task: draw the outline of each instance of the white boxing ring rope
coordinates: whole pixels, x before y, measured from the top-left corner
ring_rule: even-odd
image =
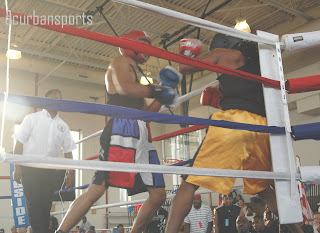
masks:
[[[136,7],[152,13],[170,18],[187,23],[194,26],[224,34],[246,40],[253,41],[274,46],[277,41],[265,38],[258,35],[248,33],[240,31],[236,29],[215,23],[207,20],[192,16],[165,8],[146,3],[136,0],[135,1],[129,0],[113,0],[113,1]],[[280,47],[286,50],[291,51],[299,49],[320,46],[320,31],[313,31],[315,32],[300,33],[283,35],[281,42],[279,42]]]
[[[230,27],[225,26],[206,20],[175,11],[161,7],[146,3],[135,0],[136,1],[128,0],[112,0],[118,2],[132,6],[163,16],[187,23],[194,26],[214,31],[242,39],[247,40],[258,42],[271,45],[274,45],[276,41],[274,41],[252,34],[246,33]],[[281,46],[284,46],[283,42]]]
[[[12,154],[2,154],[2,162],[20,164],[25,166],[29,166],[49,168],[72,169],[82,169],[95,170],[108,171],[131,172],[144,172],[155,173],[195,175],[202,176],[230,177],[260,179],[290,180],[290,174],[283,172],[258,171],[244,170],[217,169],[199,168],[191,167],[169,166],[146,164],[136,164],[117,162],[96,161],[88,160],[73,160],[62,158],[45,157],[32,155],[24,156]],[[301,175],[296,172],[295,177],[296,180],[301,179]]]
[[[287,180],[291,179],[290,173],[282,172],[261,171],[243,170],[216,169],[174,166],[169,166],[146,164],[136,164],[117,162],[96,161],[88,160],[73,160],[62,158],[45,157],[33,155],[24,156],[12,154],[1,154],[1,162],[20,164],[22,165],[36,167],[68,169],[81,169],[96,170],[109,171],[132,172],[147,172],[155,173],[195,175],[202,176],[228,177],[241,178],[264,179]],[[295,180],[300,180],[306,183],[316,183],[320,184],[320,178],[318,174],[320,173],[320,167],[316,166],[308,166],[304,167],[302,166],[299,173],[294,173]]]
[[[194,26],[221,33],[231,36],[243,39],[271,45],[274,45],[276,41],[274,41],[252,34],[245,32],[240,31],[236,29],[219,24],[203,19],[193,16],[161,7],[153,5],[148,3],[142,2],[135,0],[112,0],[118,2],[132,6],[160,15],[164,16],[167,18],[172,18],[178,21],[183,21],[181,22],[187,23]],[[280,44],[284,47],[284,43]]]
[[[176,107],[194,97],[201,94],[205,88],[211,86],[215,87],[219,85],[219,81],[217,80],[216,80],[197,89],[182,96],[178,98],[177,99],[177,100],[172,107],[172,108]],[[76,144],[82,143],[83,142],[101,135],[103,131],[104,130],[100,130],[76,142]],[[159,111],[160,112],[162,112],[168,109],[168,108],[164,106],[163,105]]]
[[[126,206],[140,204],[144,203],[147,199],[139,199],[141,200],[136,200],[132,201],[115,203],[111,204],[102,205],[91,207],[90,210],[93,210],[110,208],[122,206]],[[203,194],[213,193],[213,191],[209,190],[203,190],[201,191],[196,191],[194,195]],[[52,212],[51,215],[55,215],[64,214],[68,211],[59,211],[55,212]],[[167,195],[166,199],[172,199],[177,194],[170,194],[168,195]],[[234,186],[233,189],[238,189],[242,187],[243,186]]]
[[[2,112],[1,128],[0,137],[0,153],[4,150],[3,146],[4,132],[5,119],[7,102],[8,98],[9,90],[9,75],[10,59],[8,55],[7,54],[6,63],[7,67],[6,68],[6,77],[5,75],[6,83],[6,89],[4,94],[4,98]],[[9,24],[8,35],[8,41],[7,45],[8,49],[7,51],[9,52],[11,43],[11,32],[12,26],[13,25]],[[8,2],[9,1],[5,0],[5,3],[6,11],[8,11]]]
[[[172,108],[179,106],[180,104],[185,102],[194,97],[201,94],[205,88],[210,87],[210,86],[217,87],[219,85],[219,81],[217,80],[216,80],[197,89],[182,96],[178,98],[176,102],[174,104]],[[169,109],[164,106],[162,106],[159,112]]]

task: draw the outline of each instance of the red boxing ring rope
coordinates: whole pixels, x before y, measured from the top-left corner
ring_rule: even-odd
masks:
[[[286,83],[286,88],[291,94],[296,93],[307,91],[315,91],[320,89],[320,75],[316,75],[312,76],[302,77],[300,78],[288,79]]]
[[[18,13],[10,11],[7,16],[6,10],[0,8],[0,17],[5,17],[9,16],[11,21],[13,16],[18,16],[21,22],[27,23],[34,26],[70,35],[84,38],[107,44],[112,45],[118,47],[129,49],[135,48],[135,51],[140,52],[156,57],[192,66],[207,70],[224,74],[231,75],[246,79],[248,80],[257,81],[263,84],[276,88],[280,89],[280,82],[256,75],[222,66],[208,62],[174,53],[163,50],[144,43],[142,43],[124,38],[107,35],[82,29],[73,27],[66,25],[62,26],[51,21],[46,21],[46,25],[34,24],[33,17]],[[27,22],[24,21],[28,18]]]
[[[10,176],[0,176],[0,179],[10,179]]]
[[[94,155],[84,159],[85,160],[93,160],[97,158],[98,158],[99,155],[97,154],[98,155]]]
[[[158,141],[173,137],[184,134],[186,133],[195,131],[201,129],[207,128],[209,126],[203,125],[197,125],[193,126],[181,129],[173,132],[156,137],[152,138],[152,141]]]

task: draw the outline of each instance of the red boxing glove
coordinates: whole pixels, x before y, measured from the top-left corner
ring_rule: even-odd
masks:
[[[210,106],[212,107],[221,109],[220,103],[221,95],[221,94],[218,88],[214,87],[207,87],[202,93],[200,100],[200,103],[205,106]]]
[[[181,39],[179,43],[179,53],[183,55],[191,57],[195,57],[201,53],[202,49],[202,43],[200,40],[194,39]]]

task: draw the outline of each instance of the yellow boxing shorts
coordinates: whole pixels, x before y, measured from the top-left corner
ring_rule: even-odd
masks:
[[[267,171],[271,171],[272,166],[271,162],[269,146],[269,135],[266,133],[260,133],[243,130],[236,130],[223,128],[219,127],[209,126],[206,136],[195,155],[192,167],[223,169],[244,170]],[[235,178],[197,176],[189,175],[186,180],[189,183],[206,188],[225,195],[229,194],[235,182]],[[262,125],[266,125],[266,118],[246,111],[233,109],[216,113],[211,116],[211,120],[223,120],[242,123]],[[243,191],[244,194],[256,194],[268,188],[273,180],[251,179],[242,179],[244,184]]]

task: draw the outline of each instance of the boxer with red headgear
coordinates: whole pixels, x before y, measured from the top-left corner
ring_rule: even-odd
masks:
[[[149,59],[149,55],[146,55],[133,50],[121,48],[119,48],[120,54],[123,56],[130,57],[132,58],[140,64],[144,63]],[[131,31],[127,33],[122,35],[122,37],[124,37],[128,39],[144,42],[146,42],[149,44],[153,43],[151,39],[146,32],[142,31]]]
[[[140,84],[137,73],[138,65],[147,61],[149,56],[133,50],[120,48],[120,52],[122,56],[117,57],[111,61],[106,72],[105,78],[107,94],[107,104],[142,110],[157,112],[163,104],[170,105],[176,96],[175,89],[183,76],[172,67],[163,68],[159,73],[159,78],[160,86],[152,85],[144,85]],[[59,233],[69,232],[70,230],[100,197],[104,194],[106,189],[110,186],[124,188],[127,190],[129,196],[148,191],[149,197],[140,210],[133,227],[131,233],[141,232],[149,223],[166,198],[165,185],[162,174],[150,173],[131,173],[96,171],[92,183],[87,191],[74,201],[70,208],[59,229]],[[151,143],[147,122],[140,120],[117,118],[109,118],[100,138],[100,143],[101,147],[99,156],[99,160],[106,161],[146,164],[160,164],[159,158],[155,149]],[[123,37],[134,40],[151,44],[151,39],[145,32],[139,31],[132,31],[123,35]],[[145,100],[147,97],[155,99],[149,106],[146,105]]]

